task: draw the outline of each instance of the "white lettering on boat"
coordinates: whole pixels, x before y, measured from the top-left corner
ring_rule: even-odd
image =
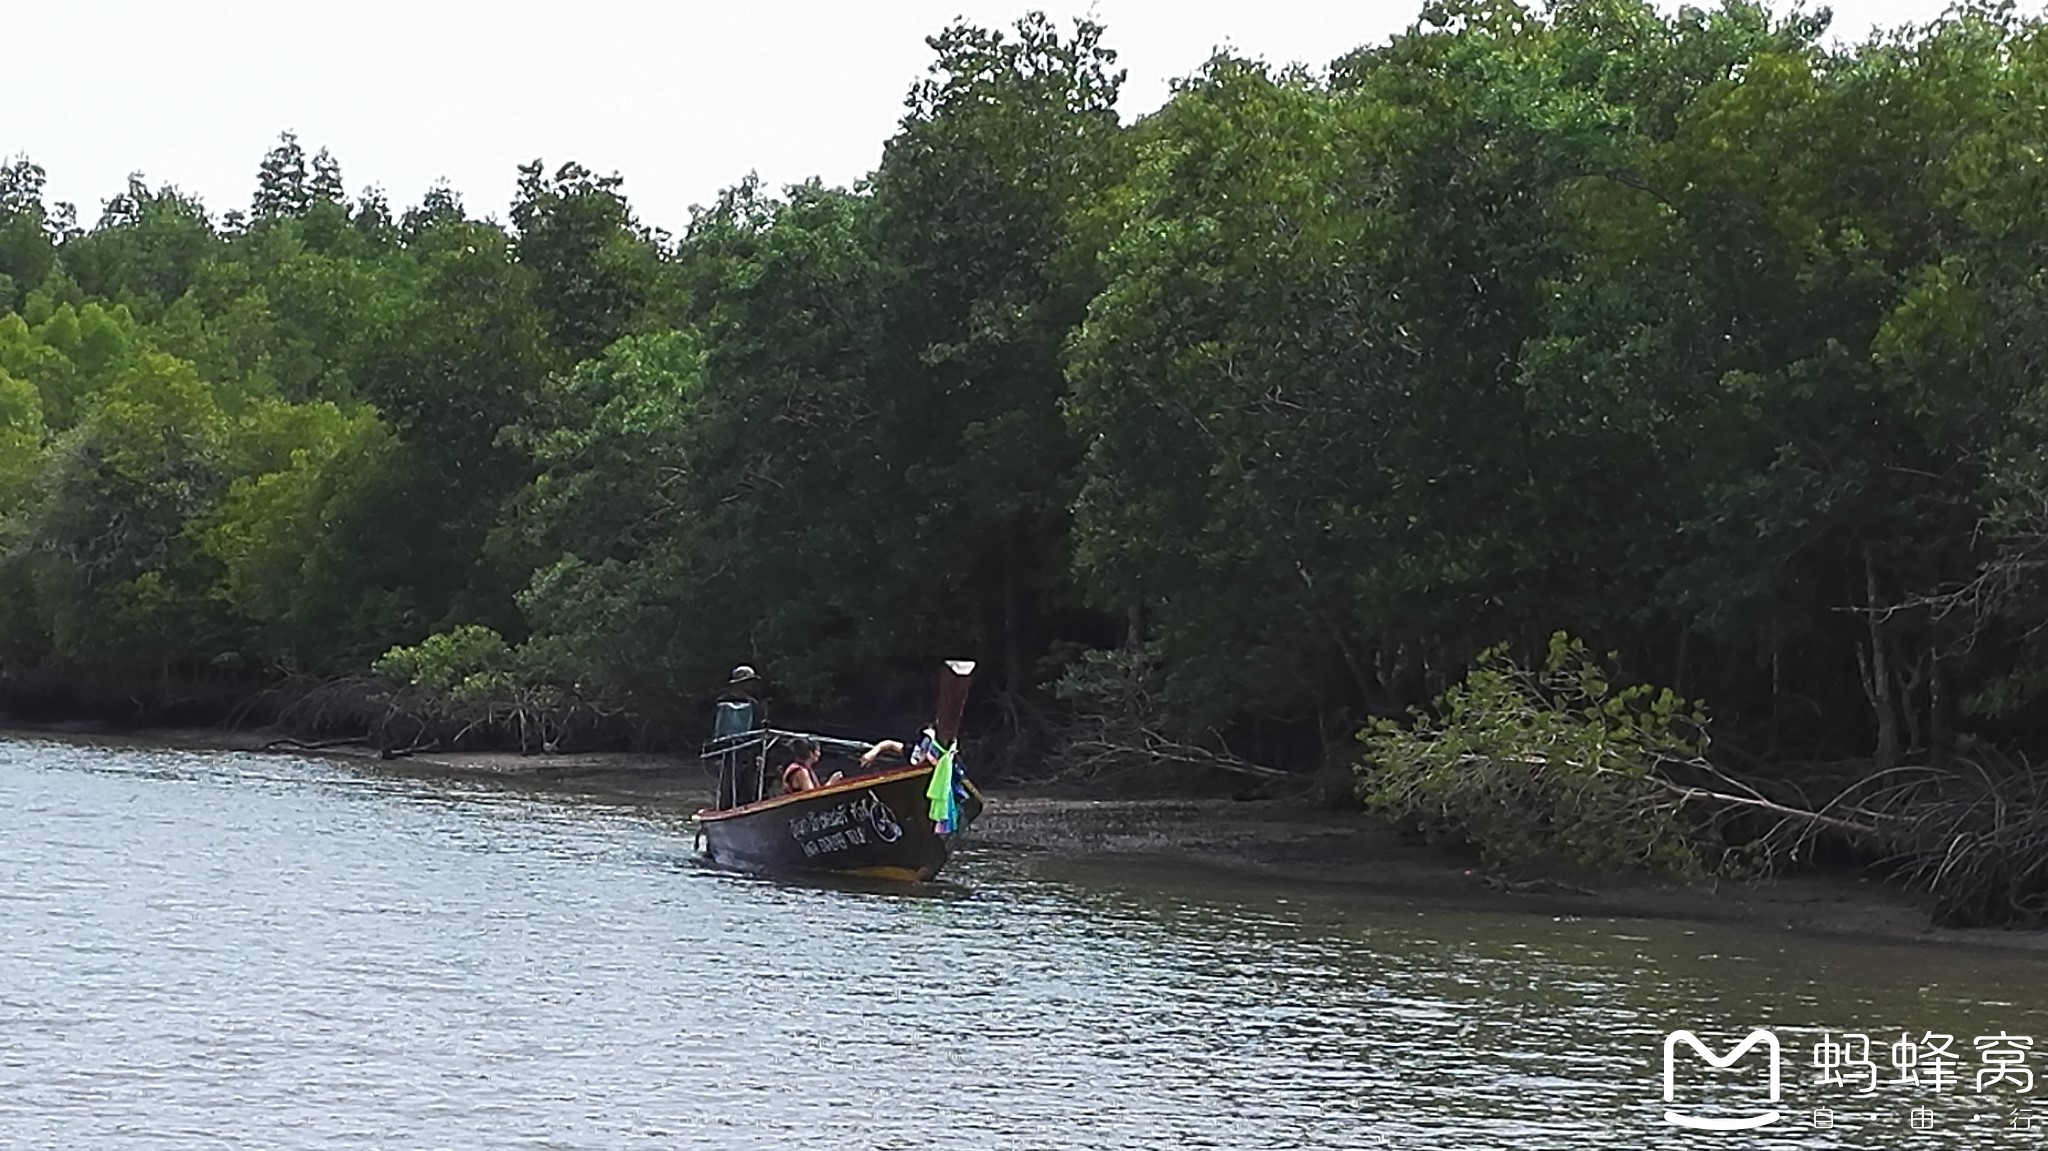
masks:
[[[808,811],[789,819],[790,833],[802,848],[807,858],[867,845],[871,840],[888,845],[903,838],[904,830],[892,810],[874,792],[867,792],[858,800],[842,802],[832,807]]]
[[[850,821],[849,804],[843,802],[835,807],[810,811],[790,819],[790,828],[793,835],[800,840],[820,833],[847,826]]]

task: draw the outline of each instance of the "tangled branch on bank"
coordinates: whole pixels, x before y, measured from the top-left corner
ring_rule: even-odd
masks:
[[[632,743],[636,728],[631,716],[620,708],[605,706],[553,685],[493,683],[457,693],[432,683],[408,683],[380,674],[325,680],[298,676],[247,700],[232,719],[236,725],[254,720],[269,722],[291,735],[276,744],[310,750],[355,743],[367,744],[389,758],[436,750],[470,747],[512,747],[525,754],[554,752],[576,746]]]
[[[1141,774],[1152,775],[1163,769],[1213,771],[1270,782],[1292,780],[1289,772],[1245,761],[1233,755],[1172,738],[1139,721],[1122,717],[1091,715],[1075,720],[1065,739],[1048,760],[1057,778],[1072,782],[1103,782]]]
[[[1902,884],[1931,896],[1933,920],[1943,926],[2040,926],[2048,923],[2048,777],[2027,760],[1981,751],[1970,758],[1940,770],[1924,767],[1877,774],[1850,787],[1838,800],[1839,805],[1881,822],[1887,854],[1882,862]]]
[[[1815,805],[1788,783],[1746,780],[1709,760],[1704,712],[1670,693],[1642,686],[1618,689],[1578,642],[1558,635],[1543,666],[1524,670],[1497,649],[1485,654],[1465,681],[1408,724],[1377,723],[1361,734],[1367,750],[1356,780],[1369,807],[1433,835],[1469,843],[1498,865],[1567,863],[1602,870],[1634,870],[1689,878],[1754,874],[1810,860],[1822,839],[1846,846],[1890,878],[1931,898],[1933,919],[1944,926],[2048,925],[2048,777],[2024,761],[1983,753],[1941,768],[1918,766],[1871,771],[1837,788],[1827,801]]]
[[[1158,664],[1151,654],[1141,649],[1090,653],[1070,668],[1055,689],[1057,694],[1076,709],[1044,762],[1052,777],[1065,782],[1117,785],[1160,782],[1171,771],[1184,778],[1191,773],[1214,773],[1272,783],[1295,781],[1294,773],[1250,762],[1230,752],[1221,736],[1212,729],[1201,743],[1171,734],[1164,718],[1170,711],[1160,697]]]

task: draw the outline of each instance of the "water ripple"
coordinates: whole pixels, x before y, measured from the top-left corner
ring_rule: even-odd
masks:
[[[37,1148],[786,1148],[796,1144],[871,1148],[1623,1148],[1653,1139],[1660,1035],[1676,1026],[1732,1029],[1774,1019],[1792,1045],[1856,1025],[2048,1028],[2042,993],[2010,961],[1847,947],[1789,948],[1781,939],[1689,928],[1416,910],[1334,895],[1298,895],[1185,869],[1031,860],[969,850],[953,886],[924,897],[765,881],[700,866],[685,822],[661,812],[360,772],[324,761],[0,739],[0,1147]],[[1870,1145],[1862,1136],[1799,1132],[1799,1147]],[[1942,1147],[1900,1128],[1882,1145]]]

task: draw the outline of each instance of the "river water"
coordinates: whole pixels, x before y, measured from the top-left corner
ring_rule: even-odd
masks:
[[[113,747],[0,737],[0,1149],[379,1148],[1231,1148],[2048,1147],[2048,1007],[2042,962],[2018,952],[1864,944],[1686,923],[1479,913],[1325,889],[1297,890],[1176,864],[1075,860],[969,848],[938,890],[920,894],[769,882],[698,864],[686,812],[391,775],[322,760]],[[1781,1119],[1755,1132],[1710,1135],[1667,1126],[1663,1112],[1733,1117],[1769,1109],[1765,1049],[1717,1072],[1681,1045],[1671,1105],[1662,1100],[1663,1040],[1683,1027],[1720,1053],[1755,1027],[1769,1028],[1782,1047]]]

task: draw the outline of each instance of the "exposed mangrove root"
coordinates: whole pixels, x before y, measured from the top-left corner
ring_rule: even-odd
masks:
[[[1921,767],[1876,774],[1845,791],[1838,802],[1866,816],[1881,819],[1886,830],[1887,863],[1902,882],[1933,897],[1933,919],[1942,926],[1998,926],[2031,927],[2048,925],[2048,781],[2037,767],[2022,759],[1981,753],[1940,769]]]
[[[1941,768],[1919,764],[1871,771],[1842,788],[1825,803],[1808,807],[1798,798],[1779,798],[1701,758],[1659,758],[1649,774],[1627,772],[1660,792],[1658,804],[1719,829],[1748,849],[1757,863],[1776,870],[1811,859],[1824,839],[1844,844],[1908,890],[1929,896],[1932,920],[1943,927],[2037,927],[2048,925],[2048,775],[2025,761],[1983,753]],[[1565,766],[1604,774],[1624,770],[1612,766],[1552,764],[1526,756],[1518,764],[1531,770]]]
[[[1943,766],[1913,765],[1871,771],[1840,789],[1827,803],[1810,808],[1775,800],[1714,767],[1700,762],[1661,765],[1657,783],[1682,803],[1704,805],[1715,817],[1734,812],[1760,813],[1774,821],[1753,839],[1778,861],[1797,862],[1827,836],[1853,846],[1880,872],[1931,898],[1931,915],[1938,925],[1950,927],[2035,927],[2048,925],[2048,779],[2029,762],[1981,751]],[[1718,790],[1674,781],[1672,772],[1705,771],[1730,786]]]
[[[573,748],[637,746],[644,742],[641,725],[621,709],[604,707],[555,688],[514,687],[487,697],[463,698],[375,674],[324,680],[297,676],[250,696],[230,718],[231,724],[270,723],[292,734],[273,743],[274,747],[307,750],[366,743],[386,758],[399,758],[429,750],[509,746],[524,754],[547,754]]]

